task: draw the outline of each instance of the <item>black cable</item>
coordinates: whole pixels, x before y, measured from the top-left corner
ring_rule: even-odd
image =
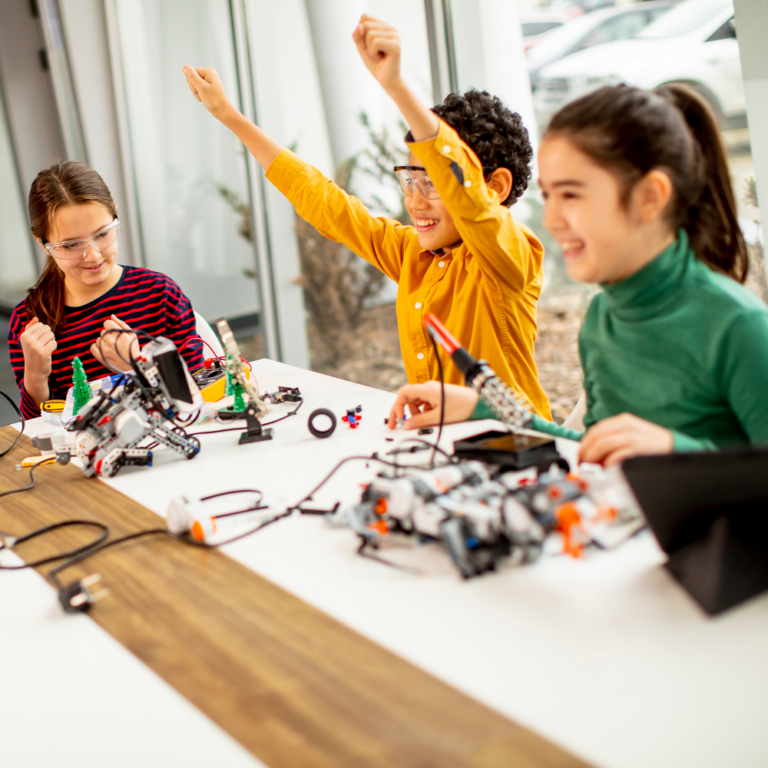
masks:
[[[257,489],[237,489],[217,493],[206,496],[199,499],[201,501],[206,501],[215,498],[244,493],[251,493],[258,494],[259,498],[256,503],[260,504],[263,499],[263,492]]]
[[[408,453],[408,450],[398,450],[404,443],[413,442],[422,444],[437,451],[448,459],[450,463],[456,463],[459,461],[456,456],[447,452],[436,444],[421,438],[407,437],[400,441],[394,449],[387,452],[387,455],[394,455],[397,453]]]
[[[36,481],[34,477],[34,472],[40,465],[49,463],[56,460],[53,457],[52,458],[43,460],[31,467],[29,477],[31,481],[29,485],[7,491],[0,492],[0,498],[5,496],[30,490],[35,486]]]
[[[262,423],[262,426],[269,426],[279,422],[297,414],[297,413],[305,401],[302,399],[292,411],[285,415],[271,421]]]
[[[438,364],[440,385],[440,418],[438,434],[434,445],[431,462],[433,469],[435,466],[437,449],[442,435],[445,418],[445,387],[443,367],[436,342],[432,335],[428,334],[431,341]]]
[[[241,432],[245,429],[241,426],[237,427],[228,428],[213,430],[202,431],[188,434],[189,437],[196,436],[213,434],[217,434],[227,432],[236,431]]]
[[[423,571],[417,568],[396,563],[374,554],[369,551],[367,541],[363,540],[357,551],[358,555],[387,566],[394,569],[414,574],[415,575],[423,575]]]
[[[290,507],[289,510],[298,509],[301,511],[301,505],[311,499],[331,478],[343,465],[350,461],[359,460],[369,462],[374,461],[397,470],[406,469],[430,469],[433,467],[420,465],[402,465],[396,462],[388,461],[377,456],[351,456],[343,459],[323,478],[318,485],[296,504]]]
[[[242,432],[244,427],[240,426],[241,427],[232,427],[214,430],[201,431],[193,433],[189,433],[188,437],[203,435],[216,434],[234,431]],[[272,425],[295,415],[303,404],[305,400],[301,400],[293,410],[283,416],[268,422],[263,422],[260,424],[264,427]]]
[[[101,534],[95,539],[89,543],[64,552],[35,561],[13,566],[0,565],[0,570],[20,570],[38,567],[57,560],[73,557],[99,545],[108,537],[110,532],[108,527],[102,523],[96,521],[78,520],[69,520],[49,525],[18,538],[8,537],[13,539],[12,545],[0,540],[0,551],[13,551],[19,545],[52,531],[71,526],[82,526],[93,527],[101,530]]]
[[[102,345],[106,335],[111,333],[124,334],[129,333],[137,336],[142,336],[153,342],[157,338],[144,331],[137,329],[128,329],[114,328],[112,329],[107,329],[99,337],[97,344],[104,365],[114,373],[125,374],[126,372],[115,368],[107,361],[104,355]],[[135,359],[129,345],[129,353],[130,359],[126,359],[120,352],[116,343],[115,351],[120,359],[135,370]]]
[[[269,505],[261,505],[263,498],[263,492],[257,489],[236,489],[213,494],[200,498],[199,501],[203,502],[212,499],[232,495],[247,493],[257,494],[259,498],[255,501],[253,506],[231,512],[212,515],[213,518],[220,519],[239,515],[254,511],[268,509]]]
[[[116,545],[135,539],[151,535],[165,534],[172,536],[166,529],[158,528],[138,532],[124,536],[83,552],[69,559],[63,563],[57,566],[48,573],[48,577],[60,591],[64,586],[58,577],[59,573],[68,568],[90,557],[100,553]]]
[[[164,528],[149,529],[129,534],[84,551],[57,566],[48,573],[48,577],[60,591],[66,587],[57,576],[61,572],[85,560],[102,553],[106,550],[123,543],[152,535],[163,535],[191,546],[206,549],[215,549],[230,544],[254,534],[279,520],[292,514],[293,508],[261,522],[258,526],[247,531],[215,544],[209,544],[205,542],[199,542],[189,537],[172,533]]]
[[[12,450],[17,444],[24,431],[25,425],[25,419],[18,405],[4,392],[0,390],[0,394],[9,402],[15,411],[19,418],[21,426],[21,429],[9,447],[0,452],[0,457],[4,456]]]

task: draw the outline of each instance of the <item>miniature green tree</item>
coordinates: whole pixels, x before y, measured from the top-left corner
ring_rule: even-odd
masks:
[[[92,393],[81,361],[77,356],[72,361],[73,377],[73,399],[74,401],[73,414],[77,415],[81,408],[91,399]]]
[[[225,358],[225,397],[233,394],[232,383],[232,379],[230,371],[230,356],[227,351]]]
[[[234,404],[225,410],[239,413],[245,411],[245,403],[243,395],[244,389],[242,385],[237,378],[231,374],[232,362],[232,358],[227,351],[225,362],[226,369],[225,388],[225,396],[234,395]]]
[[[232,408],[233,411],[241,413],[245,411],[246,407],[243,395],[243,387],[237,379],[232,380],[232,389],[235,399]]]

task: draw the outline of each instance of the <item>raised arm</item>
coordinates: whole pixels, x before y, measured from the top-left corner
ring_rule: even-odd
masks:
[[[283,148],[256,125],[243,116],[231,103],[228,98],[220,78],[215,69],[203,67],[197,69],[186,64],[183,69],[190,89],[197,100],[202,103],[210,113],[237,136],[266,172]]]
[[[399,35],[396,29],[381,21],[364,14],[353,34],[353,38],[363,62],[388,95],[392,98],[406,121],[415,140],[420,141],[436,136],[438,129],[438,119],[432,111],[420,102],[402,79],[400,71],[401,48]]]
[[[353,34],[353,39],[363,62],[388,95],[392,98],[410,128],[409,146],[412,152],[425,168],[440,197],[445,204],[463,241],[475,256],[482,272],[516,292],[521,292],[539,279],[543,248],[533,233],[514,222],[508,208],[503,204],[512,190],[514,181],[512,173],[507,167],[497,167],[488,174],[471,148],[467,146],[452,128],[440,120],[434,112],[419,101],[403,80],[400,71],[400,42],[397,30],[379,20],[363,14]]]
[[[399,281],[405,248],[416,236],[412,229],[390,219],[373,217],[361,201],[345,192],[332,181],[276,142],[257,126],[245,118],[229,101],[218,74],[214,69],[185,66],[183,70],[192,93],[206,108],[209,112],[238,137],[267,173],[266,178],[287,197],[298,213],[328,239],[343,243],[351,250],[379,269],[395,281]]]

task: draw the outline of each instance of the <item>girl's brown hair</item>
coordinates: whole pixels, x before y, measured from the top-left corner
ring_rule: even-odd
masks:
[[[61,207],[74,204],[101,203],[117,218],[117,209],[108,187],[98,173],[83,163],[75,161],[68,161],[58,163],[37,175],[30,189],[28,205],[31,233],[45,244],[47,240],[48,231],[56,211]],[[64,275],[51,255],[47,253],[47,261],[38,281],[28,292],[26,303],[27,320],[36,317],[55,333],[62,321],[65,306]]]
[[[710,108],[703,98],[689,88],[679,85],[664,85],[652,92],[624,85],[604,87],[567,105],[554,116],[544,138],[560,135],[566,137],[581,151],[601,166],[615,174],[620,181],[623,204],[627,204],[634,185],[651,170],[658,169],[668,174],[674,189],[674,196],[669,206],[668,215],[671,226],[676,230],[682,227],[687,231],[693,252],[711,268],[744,283],[749,269],[748,251],[737,218],[737,207],[718,126]]]

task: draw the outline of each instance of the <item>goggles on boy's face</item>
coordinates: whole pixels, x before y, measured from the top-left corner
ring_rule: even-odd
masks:
[[[116,242],[119,232],[120,219],[116,218],[113,222],[88,238],[75,240],[70,240],[57,243],[44,243],[45,248],[51,256],[59,260],[66,261],[79,260],[86,255],[89,245],[101,254]]]
[[[394,167],[395,174],[405,195],[409,197],[413,195],[417,187],[422,196],[428,199],[439,199],[439,195],[424,167],[418,166],[403,165]]]

